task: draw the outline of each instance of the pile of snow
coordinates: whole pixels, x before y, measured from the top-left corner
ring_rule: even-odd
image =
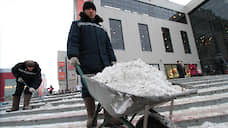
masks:
[[[97,74],[93,77],[91,78],[93,79],[106,84],[108,86],[118,91],[139,96],[160,96],[176,94],[181,92],[181,88],[178,86],[174,86],[167,80],[165,75],[164,72],[160,71],[156,68],[152,66],[147,64],[140,59],[135,60],[127,62],[119,63],[109,67],[106,67],[103,71],[103,72]]]

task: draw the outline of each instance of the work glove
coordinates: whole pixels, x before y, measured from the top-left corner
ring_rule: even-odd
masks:
[[[111,61],[111,65],[117,64],[116,63],[116,61]]]
[[[72,57],[70,60],[70,64],[75,67],[77,66],[75,65],[80,65],[80,63],[77,57]]]
[[[29,90],[31,93],[35,92],[36,90],[34,88],[30,87]]]
[[[18,77],[17,81],[20,83],[23,83],[25,81],[21,78],[23,77]]]

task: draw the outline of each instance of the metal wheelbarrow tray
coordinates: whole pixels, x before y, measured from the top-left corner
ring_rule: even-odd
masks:
[[[181,92],[176,94],[170,95],[161,96],[145,97],[136,96],[128,93],[115,90],[107,86],[103,83],[94,80],[87,76],[84,76],[85,79],[87,83],[87,87],[90,93],[101,105],[108,113],[114,117],[121,117],[129,115],[133,115],[133,114],[141,111],[146,107],[144,106],[149,105],[151,107],[170,101],[176,98],[182,97],[194,94],[198,93],[197,92],[197,90],[189,90]]]

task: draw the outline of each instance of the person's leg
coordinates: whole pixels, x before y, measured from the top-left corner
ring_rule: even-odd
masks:
[[[19,110],[20,98],[22,93],[24,89],[24,84],[17,82],[15,93],[13,94],[12,107],[10,109],[6,110],[6,112],[10,112]]]
[[[85,97],[87,98],[83,98],[87,112],[88,119],[87,122],[87,127],[92,127],[90,126],[95,125],[97,124],[92,124],[94,115],[95,113],[95,102],[93,98],[91,97]]]
[[[96,106],[95,105],[95,101],[90,94],[87,88],[83,82],[81,82],[82,84],[82,91],[81,89],[82,93],[82,97],[84,101],[85,107],[86,107],[88,120],[87,121],[87,128],[93,127],[93,125],[95,126],[97,125],[97,121],[96,119],[95,124],[91,124],[93,123],[93,118],[95,114],[95,110]]]
[[[32,95],[32,93],[30,92],[28,87],[27,86],[24,92],[24,103],[23,110],[27,110],[31,108],[29,106]]]

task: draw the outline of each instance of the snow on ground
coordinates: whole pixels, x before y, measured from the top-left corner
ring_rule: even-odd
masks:
[[[225,104],[217,104],[208,106],[198,107],[193,107],[183,110],[177,110],[173,112],[173,115],[178,118],[178,114],[179,116],[180,114],[181,120],[186,119],[190,118],[188,117],[195,118],[209,117],[223,114],[228,113],[228,110],[227,109],[228,103],[223,103]],[[161,112],[162,115],[169,115],[169,112],[167,111],[165,112]],[[222,111],[217,111],[220,109]]]
[[[40,125],[35,125],[21,126],[4,127],[0,127],[3,128],[85,128],[86,124],[86,121],[79,121],[75,122],[63,123],[50,124]]]
[[[228,123],[222,123],[218,124],[216,123],[207,122],[203,123],[201,126],[187,127],[190,128],[228,128]]]
[[[152,66],[147,64],[140,59],[138,59],[138,60],[126,62],[118,63],[112,66],[106,68],[100,73],[93,77],[91,78],[103,83],[104,83],[108,86],[119,91],[124,92],[138,96],[160,96],[176,94],[181,92],[181,88],[178,86],[174,86],[167,80],[165,75],[163,72]]]
[[[15,116],[4,118],[4,117],[0,119],[0,122],[9,121],[7,120],[22,121],[27,121],[38,120],[42,118],[42,119],[45,118],[46,118],[62,117],[62,118],[72,115],[86,115],[86,110],[81,110],[79,111],[74,111],[64,112],[48,113],[37,114],[31,115],[23,115]]]

